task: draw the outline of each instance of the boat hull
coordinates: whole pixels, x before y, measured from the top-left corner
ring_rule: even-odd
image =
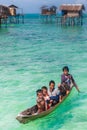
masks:
[[[64,100],[68,97],[72,90],[72,88],[68,95],[64,96],[62,100],[63,101],[59,103],[52,107],[46,111],[40,112],[42,113],[30,115],[24,114],[25,113],[29,110],[28,109],[24,111],[19,114],[18,115],[16,118],[19,122],[24,124],[36,119],[39,118],[43,117],[49,114],[56,109],[59,105],[63,103]],[[37,105],[33,106],[34,107]]]

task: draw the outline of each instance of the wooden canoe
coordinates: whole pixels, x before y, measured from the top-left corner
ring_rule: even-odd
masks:
[[[18,114],[18,116],[16,118],[19,122],[24,124],[36,119],[39,118],[43,117],[49,114],[57,108],[64,100],[68,97],[72,90],[72,87],[68,95],[64,96],[62,100],[63,101],[59,103],[52,107],[46,111],[40,112],[42,113],[37,114],[37,105],[33,106],[34,107],[29,108],[22,112]],[[34,113],[32,114],[29,113]]]

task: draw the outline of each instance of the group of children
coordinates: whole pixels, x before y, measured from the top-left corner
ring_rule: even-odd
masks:
[[[52,79],[49,83],[49,89],[45,86],[44,86],[40,89],[39,89],[36,91],[37,95],[37,101],[38,113],[42,112],[46,110],[50,109],[50,107],[51,107],[57,104],[57,103],[62,101],[62,97],[69,93],[72,86],[75,86],[78,91],[79,92],[80,92],[78,86],[77,86],[73,77],[70,73],[69,75],[69,69],[66,65],[64,68],[63,66],[63,74],[61,76],[61,85],[60,83],[56,89],[55,87],[55,83]]]

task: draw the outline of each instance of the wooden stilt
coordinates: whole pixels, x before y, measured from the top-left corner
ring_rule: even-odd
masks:
[[[1,23],[2,25],[1,21],[1,17],[0,20],[0,29],[1,27]]]
[[[7,18],[5,18],[5,26],[7,29]]]
[[[81,27],[83,24],[83,20],[82,16],[80,17],[81,21]]]
[[[22,22],[24,25],[24,15],[22,15]]]

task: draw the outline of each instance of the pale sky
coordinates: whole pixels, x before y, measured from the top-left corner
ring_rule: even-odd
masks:
[[[85,5],[87,9],[87,0],[0,0],[0,4],[4,5],[8,5],[13,4],[21,8],[23,8],[25,14],[26,13],[39,13],[40,11],[40,7],[44,5],[56,5],[57,7],[61,5],[62,4],[68,4],[66,3],[71,4],[76,4],[74,3],[81,4],[85,4]]]

